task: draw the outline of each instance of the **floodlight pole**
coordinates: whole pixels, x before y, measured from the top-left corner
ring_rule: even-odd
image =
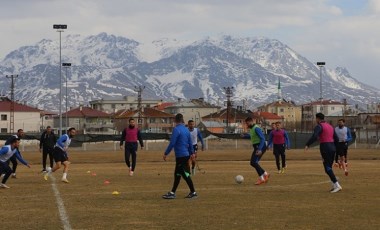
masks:
[[[322,107],[323,96],[322,91],[322,68],[324,67],[325,63],[326,62],[317,62],[318,67],[319,65],[320,71],[320,99],[319,97],[321,104]]]
[[[59,46],[59,52],[60,50],[59,56],[60,60],[59,63],[60,81],[60,99],[59,114],[60,118],[59,116],[60,124],[59,135],[62,135],[62,73],[61,69],[62,67],[61,62],[62,64],[61,57],[61,33],[64,32],[64,29],[67,29],[67,25],[59,24],[54,24],[53,27],[53,29],[57,29],[57,33],[58,31],[60,35],[59,38],[60,38],[59,41],[60,41]]]
[[[62,63],[62,66],[65,67],[66,71],[66,91],[65,98],[66,104],[65,121],[65,125],[67,129],[69,127],[68,120],[68,113],[67,115],[68,111],[68,85],[67,87],[68,81],[68,69],[71,65],[71,63]]]

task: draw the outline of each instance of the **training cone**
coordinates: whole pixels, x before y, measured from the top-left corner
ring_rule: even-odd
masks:
[[[91,175],[94,176],[98,175],[97,174],[93,172]]]
[[[108,185],[106,184],[110,184],[110,181],[106,180],[105,179],[104,184]]]
[[[121,194],[117,191],[114,191],[113,190],[112,195],[118,195]]]
[[[87,171],[88,174],[92,173],[90,172],[92,171]]]

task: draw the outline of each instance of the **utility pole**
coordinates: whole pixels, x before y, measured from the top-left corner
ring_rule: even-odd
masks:
[[[18,77],[18,75],[6,75],[6,78],[10,78],[11,80],[11,95],[10,112],[10,133],[14,133],[14,87],[14,79]]]
[[[233,92],[231,91],[235,88],[233,87],[223,87],[223,88],[225,91],[226,96],[227,100],[226,102],[227,110],[226,128],[228,134],[229,128],[229,116],[230,110],[233,104],[233,101],[231,101],[231,97],[233,96]]]
[[[142,124],[142,92],[145,88],[145,86],[135,86],[135,90],[138,94],[138,106],[137,104],[138,112],[138,127],[141,128]]]
[[[343,119],[345,119],[346,115],[346,111],[347,101],[344,97],[343,102],[343,106],[344,104],[343,111]]]

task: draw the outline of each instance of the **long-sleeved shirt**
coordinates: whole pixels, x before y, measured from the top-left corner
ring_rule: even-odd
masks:
[[[169,155],[169,154],[174,147],[175,156],[178,158],[179,157],[183,157],[188,156],[194,153],[192,142],[189,130],[188,129],[184,124],[178,124],[173,130],[169,145],[165,151],[165,155]]]
[[[336,128],[335,126],[335,131],[339,139],[339,142],[348,142],[352,141],[352,137],[350,129],[348,127],[344,126],[341,129],[338,125]]]
[[[289,138],[287,132],[283,129],[277,130],[279,129],[275,129],[271,131],[269,135],[268,146],[269,147],[271,147],[273,142],[273,144],[286,144],[284,145],[288,148],[290,148],[290,143]],[[281,140],[280,143],[276,143],[277,140]]]
[[[306,146],[310,146],[313,143],[319,138],[323,131],[323,129],[321,125],[322,124],[319,124],[315,126],[313,134],[310,138],[306,144]],[[336,134],[334,129],[332,127],[333,131],[333,139],[336,143],[339,140],[337,135]],[[325,122],[324,120],[323,122]]]
[[[204,144],[203,139],[201,133],[198,128],[192,128],[194,129],[190,130],[189,129],[192,141],[192,145],[196,145],[198,143],[198,139],[201,143],[203,147]]]
[[[4,163],[5,162],[9,160],[14,154],[18,160],[23,164],[26,165],[28,164],[22,157],[17,148],[13,148],[13,150],[10,145],[4,145],[0,150],[0,161]]]
[[[141,147],[143,147],[144,146],[142,137],[141,133],[139,129],[135,128],[133,128],[137,130],[134,130],[136,132],[127,132],[133,130],[131,129],[129,127],[125,129],[122,132],[121,138],[120,141],[120,146],[122,146],[124,141],[129,142],[125,139],[127,139],[127,135],[138,135],[135,137],[129,139],[131,139],[135,140],[136,138],[136,142],[138,140]],[[133,134],[134,133],[136,134]]]
[[[43,132],[40,138],[40,146],[39,144],[40,149],[45,148],[53,148],[57,140],[57,139],[54,133],[52,131],[49,135],[46,131],[44,132]]]
[[[259,144],[258,149],[258,150],[263,151],[263,149],[265,145],[265,137],[260,127],[256,125],[250,129],[250,133],[246,133],[243,138],[247,139],[251,139],[252,144]],[[256,141],[259,140],[258,142]]]
[[[60,148],[64,151],[66,151],[65,148],[67,149],[69,146],[71,142],[71,138],[66,134],[65,134],[61,136],[60,137],[57,141],[56,144],[56,146]]]

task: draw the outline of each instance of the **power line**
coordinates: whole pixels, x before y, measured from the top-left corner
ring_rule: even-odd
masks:
[[[231,108],[233,104],[233,101],[231,101],[231,97],[233,96],[233,92],[231,91],[235,88],[233,87],[223,87],[223,88],[225,91],[226,96],[227,100],[226,102],[227,108],[227,112],[226,125],[227,133],[229,129],[229,115]]]

